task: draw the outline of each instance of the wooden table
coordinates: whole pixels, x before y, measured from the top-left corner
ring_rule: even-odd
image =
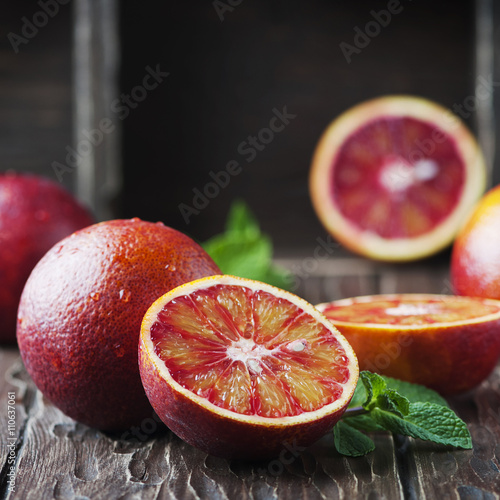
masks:
[[[259,463],[242,463],[209,456],[186,444],[152,419],[145,421],[140,429],[132,429],[128,437],[107,435],[78,423],[65,416],[45,399],[30,380],[15,348],[3,348],[0,352],[0,368],[4,375],[0,383],[0,425],[1,455],[0,496],[15,499],[195,499],[199,498],[222,499],[356,499],[492,499],[500,497],[500,368],[496,370],[485,383],[469,394],[448,400],[452,407],[468,424],[473,440],[473,450],[458,450],[389,434],[373,435],[377,450],[363,458],[343,458],[332,448],[332,436],[327,436],[298,456],[289,455],[284,463],[278,460]],[[295,269],[300,274],[296,292],[314,303],[362,294],[398,292],[425,292],[450,293],[446,257],[416,265],[389,266],[347,257],[316,259],[282,259],[281,263]],[[9,460],[14,464],[15,492],[8,492]],[[8,423],[8,402],[13,400],[15,396],[15,417]]]

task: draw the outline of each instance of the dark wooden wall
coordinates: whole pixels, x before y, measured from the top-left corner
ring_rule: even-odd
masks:
[[[171,74],[123,119],[125,189],[123,199],[123,213],[127,216],[137,215],[149,219],[160,219],[202,240],[221,230],[230,203],[236,196],[245,199],[276,243],[278,253],[301,249],[309,253],[324,232],[313,212],[309,199],[307,181],[310,160],[316,141],[329,121],[345,109],[363,100],[384,94],[407,93],[424,96],[451,107],[474,92],[474,9],[471,1],[335,1],[289,1],[245,0],[224,12],[221,20],[212,2],[173,2],[169,8],[145,8],[143,3],[128,1],[122,2],[122,88],[126,93],[141,83],[147,65],[160,67]],[[194,189],[202,190],[212,179],[209,173],[224,170],[231,160],[237,161],[242,171],[187,223],[179,209],[180,203],[193,207]],[[387,10],[389,4],[399,6],[389,23],[348,63],[340,47],[342,41],[354,45],[355,28],[362,30],[373,17],[371,11]],[[274,110],[285,108],[296,117],[254,156],[242,143],[268,125]]]
[[[57,180],[51,162],[64,160],[66,146],[72,143],[72,95],[71,90],[72,4],[53,6],[52,15],[44,14],[38,3],[22,0],[14,2],[4,2],[0,8],[0,170],[31,171]],[[70,189],[74,183],[74,176],[68,175],[62,180]]]
[[[280,255],[292,251],[310,253],[325,232],[315,217],[309,199],[307,178],[310,160],[316,141],[327,124],[342,111],[363,100],[383,94],[408,93],[425,96],[451,107],[473,94],[476,77],[474,63],[474,2],[470,0],[434,2],[430,0],[336,1],[317,0],[297,1],[236,0],[177,2],[138,2],[127,0],[120,2],[121,67],[120,90],[112,116],[123,128],[123,192],[115,216],[162,220],[202,241],[222,229],[231,200],[238,197],[247,201],[275,242]],[[41,8],[34,2],[21,1],[2,6],[0,20],[0,170],[36,171],[56,179],[51,162],[64,160],[66,148],[72,141],[72,3],[59,6],[59,12],[15,53],[7,34],[22,34],[23,17],[30,19]],[[356,27],[363,31],[373,17],[372,11],[387,10],[388,6],[399,6],[387,26],[347,62],[339,45],[344,42],[353,45]],[[194,189],[204,190],[214,174],[226,169],[228,162],[239,173],[187,223],[178,206],[193,207]],[[285,109],[295,117],[265,145],[254,157],[244,142],[268,126],[275,110]],[[145,92],[141,89],[149,68],[170,74],[159,78],[158,86]],[[75,174],[64,175],[64,182],[72,188]],[[466,120],[474,128],[474,113]]]

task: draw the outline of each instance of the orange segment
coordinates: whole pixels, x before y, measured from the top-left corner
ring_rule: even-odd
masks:
[[[298,307],[286,300],[280,299],[267,292],[257,291],[253,298],[253,313],[255,325],[255,331],[254,338],[255,342],[269,345],[296,317],[302,313]]]
[[[223,344],[226,339],[225,335],[228,333],[227,329],[214,327],[190,299],[181,298],[171,304],[171,307],[160,314],[158,319],[160,324],[174,330],[179,332],[179,335],[190,336],[198,336],[201,331],[203,339],[207,342],[212,342],[216,344]],[[194,310],[197,314],[187,314]],[[212,321],[217,321],[217,317]]]
[[[287,417],[299,414],[302,410],[290,393],[287,386],[270,370],[263,370],[253,380],[255,391],[254,395],[255,401],[255,413],[260,416],[277,418],[282,417]]]
[[[232,411],[238,411],[245,414],[249,414],[253,413],[253,406],[252,383],[247,368],[243,362],[237,361],[229,364],[228,368],[219,375],[219,370],[214,370],[213,367],[207,367],[207,371],[213,377],[210,379],[212,391],[210,399],[217,405]]]

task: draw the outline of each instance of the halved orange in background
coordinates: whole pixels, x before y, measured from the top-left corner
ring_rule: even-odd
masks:
[[[150,308],[143,319],[139,349],[139,361],[142,380],[148,397],[158,415],[170,429],[187,442],[211,454],[231,458],[256,459],[276,456],[288,447],[306,447],[322,437],[340,418],[352,397],[359,375],[356,357],[350,345],[332,324],[313,306],[297,296],[266,284],[251,280],[225,275],[211,277],[187,283],[162,296]]]
[[[482,382],[493,370],[500,356],[500,301],[481,298],[426,294],[399,294],[395,295],[378,295],[352,298],[320,304],[316,307],[338,328],[351,344],[358,358],[361,369],[372,371],[411,382],[425,385],[443,394],[453,394],[467,391]]]
[[[476,140],[460,119],[442,106],[421,98],[410,96],[387,96],[364,102],[346,111],[330,124],[317,144],[311,166],[309,184],[312,203],[318,217],[328,232],[349,249],[370,258],[387,261],[408,261],[428,256],[449,245],[485,188],[486,170],[484,159]]]

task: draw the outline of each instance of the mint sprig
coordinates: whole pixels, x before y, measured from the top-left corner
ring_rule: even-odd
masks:
[[[387,431],[437,443],[467,449],[472,449],[471,436],[465,423],[449,407],[445,400],[434,391],[423,386],[412,384],[366,371],[363,371],[350,404],[342,419],[334,428],[334,440],[336,448],[341,454],[352,457],[365,455],[374,449],[374,442],[362,432]]]
[[[261,281],[285,289],[290,289],[293,282],[292,275],[286,270],[273,264],[273,246],[270,238],[265,234],[261,232],[258,222],[246,204],[238,200],[233,203],[230,209],[224,232],[212,237],[201,245],[212,258],[224,274],[229,274]]]

